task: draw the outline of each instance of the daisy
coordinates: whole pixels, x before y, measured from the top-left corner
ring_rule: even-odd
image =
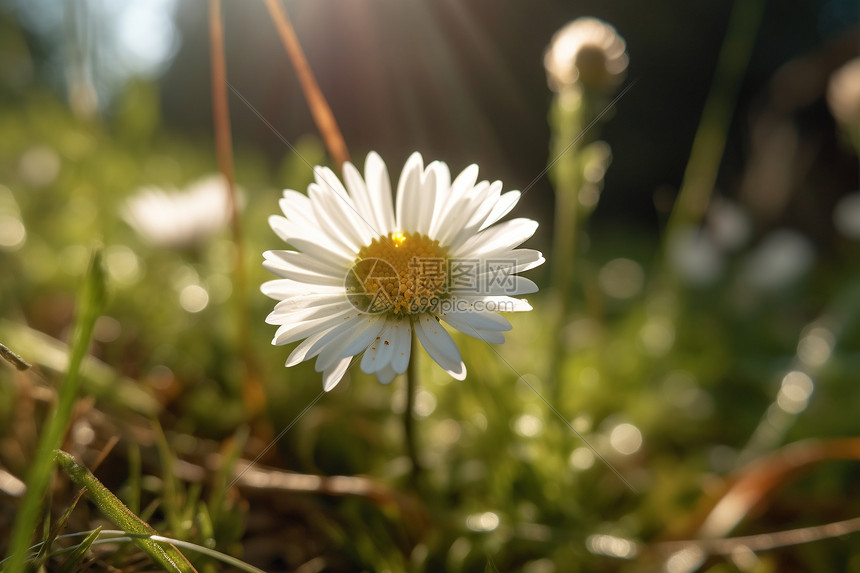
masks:
[[[329,168],[316,167],[307,195],[287,189],[279,204],[285,216],[273,215],[268,222],[277,235],[295,249],[264,252],[264,267],[281,278],[262,284],[261,291],[278,302],[266,322],[279,326],[272,342],[277,346],[301,341],[286,360],[287,367],[315,358],[326,392],[334,388],[346,372],[353,357],[361,353],[360,369],[385,384],[408,369],[413,332],[430,356],[451,376],[462,381],[467,372],[458,348],[442,322],[468,335],[498,344],[512,325],[496,311],[527,311],[532,307],[517,296],[538,291],[534,281],[515,275],[545,262],[539,251],[515,248],[532,236],[539,224],[527,218],[514,219],[494,225],[518,203],[520,191],[502,192],[502,182],[477,181],[478,166],[469,166],[452,181],[447,164],[435,160],[425,168],[421,154],[415,153],[406,161],[392,202],[391,182],[384,161],[373,151],[366,158],[364,176],[348,161],[343,168],[343,184]]]
[[[152,186],[141,187],[137,193],[125,201],[121,211],[121,216],[144,240],[153,246],[167,248],[189,248],[197,246],[211,238],[227,226],[230,216],[229,194],[226,181],[219,173],[196,180],[183,190],[165,190]]]

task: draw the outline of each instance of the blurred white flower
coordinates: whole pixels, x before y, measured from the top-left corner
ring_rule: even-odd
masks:
[[[555,33],[544,55],[544,64],[547,74],[549,86],[553,91],[560,91],[579,82],[588,87],[609,90],[617,86],[623,81],[628,62],[625,42],[612,26],[596,18],[584,17],[572,21]]]
[[[727,199],[716,197],[709,206],[706,219],[708,232],[716,245],[724,250],[731,251],[736,250],[745,245],[751,236],[752,225],[750,216],[740,205]]]
[[[55,181],[61,170],[62,162],[60,157],[56,150],[48,146],[42,145],[38,145],[32,147],[23,153],[19,161],[19,173],[23,181],[27,184],[36,187],[43,187],[48,185]]]
[[[741,272],[742,281],[761,290],[774,290],[791,285],[808,272],[814,263],[815,253],[814,248],[809,240],[797,231],[782,229],[771,233],[749,254],[744,262]]]
[[[669,262],[678,274],[689,283],[702,286],[712,283],[719,277],[723,269],[723,259],[722,252],[708,234],[699,229],[691,227],[686,229],[681,229],[670,235],[668,249]]]
[[[154,246],[172,248],[183,248],[196,246],[217,234],[228,224],[230,217],[230,205],[226,181],[219,173],[193,181],[185,190],[166,190],[152,186],[141,187],[137,193],[126,201],[121,211],[121,216],[143,239]]]
[[[860,126],[860,58],[855,58],[838,69],[831,75],[827,91],[827,101],[834,118],[846,128],[854,130]]]
[[[0,184],[0,250],[14,251],[23,246],[27,238],[27,230],[21,218],[21,213],[17,202],[11,190]]]
[[[639,294],[644,284],[645,275],[642,266],[634,260],[623,258],[616,258],[605,264],[598,273],[598,282],[604,293],[611,297],[619,299],[629,299]]]
[[[354,356],[363,353],[360,369],[385,384],[408,369],[413,331],[426,351],[450,376],[462,380],[467,375],[460,351],[441,321],[464,333],[491,343],[504,343],[504,332],[512,325],[495,311],[530,311],[527,301],[513,297],[538,291],[535,283],[516,274],[544,263],[540,251],[515,248],[534,234],[539,224],[525,217],[495,224],[518,203],[520,191],[502,192],[502,182],[477,181],[478,167],[470,165],[452,181],[448,165],[435,160],[425,168],[421,155],[415,152],[405,163],[393,201],[387,167],[376,153],[368,154],[363,175],[348,161],[343,168],[343,184],[329,168],[317,167],[307,195],[287,189],[280,203],[284,216],[271,216],[269,223],[278,236],[296,250],[266,251],[264,267],[281,278],[264,283],[261,292],[278,301],[266,322],[279,326],[272,344],[281,345],[302,341],[287,358],[288,367],[316,357],[315,369],[323,374],[323,388],[330,391],[342,379]]]
[[[860,191],[856,191],[842,197],[837,203],[835,207],[833,216],[836,229],[844,236],[851,239],[860,240]]]

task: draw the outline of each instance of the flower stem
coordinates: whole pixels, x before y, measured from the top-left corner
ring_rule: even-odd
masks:
[[[247,418],[254,419],[262,411],[265,403],[265,395],[251,347],[250,328],[248,322],[247,284],[243,241],[236,188],[228,100],[222,17],[220,0],[210,0],[209,13],[212,78],[212,97],[216,152],[219,170],[227,184],[228,201],[230,212],[230,224],[234,250],[236,258],[233,276],[238,328],[238,337],[244,369],[242,387],[243,404]]]
[[[279,0],[264,0],[290,59],[307,100],[310,110],[329,152],[338,166],[342,166],[349,158],[348,150],[333,114],[315,79],[287,14]]]
[[[95,248],[78,300],[77,313],[70,344],[66,372],[59,386],[57,399],[40,435],[31,466],[28,470],[26,482],[27,488],[14,524],[8,546],[9,560],[2,570],[8,573],[17,573],[25,571],[25,562],[31,542],[38,529],[37,525],[42,511],[42,502],[49,488],[54,467],[53,450],[60,446],[67,431],[79,393],[81,376],[81,366],[88,352],[96,320],[104,307],[106,298],[105,271],[102,265],[101,249]]]
[[[418,381],[416,352],[418,345],[414,334],[413,333],[412,344],[412,350],[406,376],[406,402],[404,410],[404,433],[407,452],[411,462],[411,466],[410,481],[413,486],[417,485],[421,469],[415,435],[414,414],[415,399]]]
[[[549,381],[554,402],[558,404],[561,396],[563,356],[565,351],[563,331],[572,311],[574,267],[576,261],[577,241],[580,230],[581,214],[578,208],[578,195],[582,182],[580,155],[583,145],[580,141],[571,147],[570,143],[581,137],[583,127],[589,123],[585,113],[585,101],[578,88],[557,94],[554,100],[550,116],[552,159],[557,159],[550,169],[550,175],[554,185],[556,202],[553,243],[554,263],[552,271],[552,283],[556,314],[554,328],[555,334],[553,338],[549,360]]]

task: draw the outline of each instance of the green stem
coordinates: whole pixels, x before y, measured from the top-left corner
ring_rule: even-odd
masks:
[[[48,487],[54,466],[53,451],[59,447],[70,422],[78,393],[81,363],[86,355],[92,336],[95,322],[101,311],[105,298],[105,282],[100,250],[95,249],[78,303],[78,316],[74,327],[68,364],[64,377],[58,389],[58,401],[37,446],[35,457],[26,479],[27,489],[19,512],[16,518],[9,546],[9,560],[4,570],[7,573],[18,573],[23,570],[28,547],[31,543],[38,519],[43,498]]]
[[[413,333],[412,344],[412,349],[406,375],[406,402],[404,410],[404,433],[406,444],[407,453],[411,461],[411,469],[410,480],[413,486],[417,485],[421,470],[415,433],[415,421],[414,410],[418,376],[417,375],[417,361],[416,352],[418,345]]]
[[[569,148],[571,143],[581,136],[582,127],[585,123],[584,112],[584,99],[581,95],[572,93],[559,93],[553,104],[550,123],[552,132],[551,151],[551,160],[555,162],[550,171],[554,186],[556,203],[554,225],[552,278],[553,288],[566,312],[560,313],[566,317],[569,304],[575,257],[579,218],[577,197],[581,184],[580,168],[578,158],[582,145],[581,141]]]
[[[130,510],[88,470],[76,462],[68,453],[58,450],[54,454],[54,458],[58,464],[69,476],[76,485],[86,489],[91,500],[110,521],[127,533],[147,536],[134,540],[136,545],[147,554],[164,571],[170,573],[195,573],[195,569],[177,548],[169,544],[160,544],[148,538],[158,533]]]
[[[667,239],[688,225],[699,223],[708,206],[724,151],[728,132],[744,75],[748,65],[765,5],[765,0],[736,0],[733,8],[712,84],[693,143],[688,163],[682,181],[678,196],[667,224]]]
[[[555,191],[556,206],[554,224],[552,282],[555,318],[549,360],[549,383],[554,403],[558,403],[561,396],[561,370],[565,351],[562,332],[572,310],[572,292],[580,218],[578,206],[578,195],[582,182],[579,154],[583,145],[581,141],[570,147],[571,142],[582,136],[581,130],[587,123],[585,99],[579,91],[561,92],[555,97],[549,121],[552,133],[551,149],[551,161],[555,161],[550,171]]]

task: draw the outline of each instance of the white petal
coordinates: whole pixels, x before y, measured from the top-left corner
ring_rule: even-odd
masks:
[[[291,323],[305,322],[325,317],[355,309],[349,302],[339,300],[331,304],[315,306],[297,309],[291,304],[292,299],[286,299],[275,306],[275,309],[267,316],[266,320],[267,324],[280,325]]]
[[[440,200],[446,200],[451,191],[451,178],[450,171],[446,163],[442,161],[433,161],[428,167],[436,170],[437,190],[437,205]]]
[[[365,163],[365,179],[372,206],[376,212],[377,230],[382,236],[395,231],[395,221],[390,180],[386,166],[380,156],[374,152],[370,152],[367,156]]]
[[[269,218],[269,223],[278,236],[288,242],[294,237],[309,240],[322,244],[332,250],[348,252],[354,252],[354,247],[346,238],[342,228],[346,226],[343,222],[335,225],[337,212],[330,213],[335,210],[329,207],[325,197],[331,197],[333,201],[340,201],[334,193],[328,188],[324,193],[316,183],[311,183],[308,187],[308,195],[311,212],[309,215],[297,215],[282,217],[277,216]]]
[[[351,356],[343,359],[324,372],[323,373],[323,388],[325,392],[331,391],[340,381],[348,369],[351,361]]]
[[[373,235],[378,235],[382,234],[381,228],[385,225],[383,221],[378,220],[377,212],[373,204],[373,199],[368,191],[367,187],[358,170],[352,163],[346,162],[343,167],[344,181],[357,211],[359,216],[366,222],[371,229]]]
[[[300,225],[283,217],[277,216],[270,216],[269,221],[270,226],[281,239],[290,244],[300,251],[333,264],[347,265],[354,260],[356,252],[348,247],[342,242],[329,239],[326,233],[318,229],[314,229]]]
[[[469,289],[451,289],[451,294],[457,297],[465,297],[470,295],[491,296],[505,296],[510,297],[538,292],[538,287],[534,282],[527,278],[515,275],[505,277],[504,280],[487,281],[479,286],[479,290],[475,288]]]
[[[419,210],[421,198],[421,181],[423,173],[423,160],[419,152],[414,152],[407,160],[399,179],[396,197],[396,229],[409,231],[417,229],[419,218]]]
[[[381,337],[379,334],[373,342],[364,350],[360,364],[360,369],[367,374],[372,374],[377,370],[376,365],[376,360],[379,348],[379,341]]]
[[[340,221],[345,224],[344,230],[345,234],[362,246],[371,242],[372,238],[379,234],[378,225],[374,223],[375,216],[372,211],[366,215],[361,212],[350,195],[340,195],[333,192],[321,194],[326,203],[326,208],[333,214],[337,214]],[[369,203],[364,208],[370,207],[366,190],[359,188],[357,191],[362,200]],[[358,179],[357,184],[362,182],[354,167],[348,173],[353,173]],[[312,183],[309,187],[309,192],[314,187]]]
[[[458,289],[464,290],[466,285],[473,286],[473,291],[481,293],[483,286],[498,282],[506,282],[512,286],[511,277],[516,274],[537,267],[545,261],[541,253],[530,249],[519,249],[501,253],[483,259],[454,259],[451,263],[452,271],[461,272],[452,286],[452,293]]]
[[[465,375],[465,367],[461,359],[460,352],[452,338],[436,318],[426,314],[421,314],[413,323],[417,337],[430,356],[447,372],[457,379],[463,379]]]
[[[408,366],[410,358],[412,343],[412,328],[410,322],[406,319],[401,319],[395,323],[395,332],[393,336],[393,341],[394,347],[391,362],[391,366],[397,374],[405,372]]]
[[[321,330],[326,330],[341,323],[345,322],[354,317],[357,312],[353,309],[322,318],[296,323],[291,323],[285,324],[279,327],[272,342],[273,345],[282,345],[297,341]]]
[[[416,218],[414,230],[424,235],[428,234],[432,223],[435,206],[437,190],[436,170],[428,168],[422,175],[420,184],[414,205]]]
[[[490,226],[498,221],[510,212],[517,204],[521,196],[520,191],[510,191],[510,192],[503,194],[496,203],[492,211],[482,226],[481,230]]]
[[[468,323],[459,321],[456,317],[446,315],[441,318],[457,330],[467,335],[484,341],[490,343],[501,344],[505,342],[505,338],[501,331],[478,329]]]
[[[316,354],[311,355],[309,351],[311,347],[315,345],[321,337],[322,338],[328,331],[324,330],[310,336],[301,342],[297,346],[291,353],[287,359],[285,365],[287,367],[293,366],[303,361],[313,358]]]
[[[352,267],[356,257],[357,252],[342,252],[333,250],[326,247],[320,242],[319,236],[317,240],[301,238],[293,238],[289,243],[300,251],[313,257],[323,260],[327,263],[335,265],[339,265],[346,270]]]
[[[299,269],[321,275],[334,276],[343,278],[345,273],[343,265],[335,265],[328,261],[318,259],[297,251],[283,250],[271,250],[263,253],[264,259],[276,267],[284,270]]]
[[[329,238],[345,248],[349,252],[356,252],[365,243],[362,231],[367,231],[367,225],[359,220],[354,221],[350,214],[354,207],[348,197],[339,195],[327,187],[321,187],[313,183],[308,186],[308,192],[313,204],[315,214],[320,223],[320,234],[325,233]],[[367,232],[368,237],[371,232]]]
[[[456,200],[462,196],[475,186],[479,172],[479,167],[475,164],[471,164],[464,169],[455,179],[451,187],[451,199]]]
[[[470,311],[456,312],[447,312],[439,316],[447,322],[449,317],[461,323],[467,324],[474,328],[479,329],[499,331],[505,331],[510,330],[512,326],[507,319],[496,313],[491,311]]]
[[[513,249],[531,237],[537,229],[538,225],[536,221],[525,218],[520,218],[504,222],[480,232],[464,243],[455,251],[451,253],[452,257],[470,258],[488,256],[501,251]]]
[[[353,337],[349,344],[342,349],[341,356],[353,356],[368,348],[368,347],[376,338],[384,327],[386,320],[384,317],[375,317],[367,320],[366,324],[358,331],[353,334]]]
[[[368,324],[367,320],[352,321],[348,326],[340,329],[339,333],[326,342],[320,340],[314,345],[321,347],[314,369],[318,372],[324,371],[343,358],[350,357],[355,354],[346,351],[347,347],[359,336],[365,331]]]
[[[298,268],[293,265],[279,261],[268,260],[263,262],[263,268],[278,276],[311,285],[330,286],[335,287],[340,286],[342,289],[344,285],[344,276],[339,277],[330,275],[323,275]]]
[[[494,269],[502,268],[512,273],[520,273],[531,269],[543,264],[545,260],[541,252],[531,249],[517,249],[496,255],[494,255],[491,259],[483,261],[482,270],[479,274],[492,274]]]
[[[321,235],[321,226],[314,216],[314,220],[307,220],[300,218],[293,218],[277,215],[273,215],[268,218],[268,222],[273,231],[283,240],[288,243],[292,237],[307,238]],[[330,248],[336,247],[335,242],[330,240],[326,237],[322,237],[322,241]]]
[[[532,310],[531,305],[524,299],[513,298],[508,296],[498,296],[467,294],[458,293],[447,302],[452,308],[465,310],[469,308],[473,308],[477,305],[479,308],[501,312],[520,312]]]
[[[469,191],[474,187],[478,174],[478,169],[477,165],[472,164],[462,171],[450,186],[450,188],[446,189],[440,187],[441,191],[437,197],[434,219],[434,224],[430,232],[430,236],[440,240],[440,234],[453,215],[459,212],[460,203]]]
[[[361,370],[367,374],[371,374],[389,365],[393,354],[393,346],[392,342],[396,329],[396,321],[388,320],[384,328],[371,344],[367,348],[362,358],[360,366]]]
[[[486,195],[490,188],[488,182],[482,181],[472,188],[468,190],[466,194],[455,202],[439,227],[438,233],[433,237],[445,245],[449,245],[454,237],[462,230],[477,210],[481,209],[482,200]]]
[[[444,183],[444,179],[447,169],[441,169],[442,162],[434,161],[427,168],[422,176],[419,196],[416,207],[418,220],[414,229],[421,234],[428,235],[433,225],[436,206],[440,186]]]
[[[326,307],[335,303],[348,302],[348,298],[344,292],[329,294],[319,294],[313,293],[309,294],[295,295],[282,300],[275,305],[275,310],[280,310],[286,313],[305,309]]]
[[[475,198],[478,202],[476,209],[471,214],[462,228],[447,242],[454,251],[467,240],[476,234],[480,228],[484,226],[484,222],[490,214],[501,193],[502,185],[501,181],[496,181],[483,191],[480,198]]]
[[[376,372],[376,376],[380,383],[385,384],[389,384],[398,374],[390,365]]]
[[[445,369],[445,371],[448,375],[457,380],[463,380],[466,378],[467,372],[464,362],[461,359],[460,363],[453,368],[449,369]]]
[[[444,314],[439,317],[459,331],[477,338],[476,328],[467,322],[459,320],[458,315]]]
[[[348,195],[345,188],[338,177],[330,168],[323,166],[316,166],[313,170],[316,184],[321,187],[326,188],[332,191],[342,198],[346,198]]]
[[[284,190],[283,197],[279,201],[279,206],[287,219],[312,227],[318,227],[319,223],[316,218],[310,200],[305,194],[292,190]]]
[[[313,344],[308,351],[309,356],[314,356],[321,353],[329,347],[337,340],[342,341],[350,336],[354,332],[361,327],[363,323],[367,320],[367,316],[359,313],[358,315],[348,316],[326,332],[326,334]],[[327,365],[318,361],[318,366],[317,371],[322,371]]]
[[[311,285],[294,281],[289,279],[278,279],[265,282],[261,286],[261,292],[267,296],[276,300],[282,300],[294,296],[309,296],[318,294],[325,296],[333,294],[344,293],[344,286],[336,287],[317,285]]]

